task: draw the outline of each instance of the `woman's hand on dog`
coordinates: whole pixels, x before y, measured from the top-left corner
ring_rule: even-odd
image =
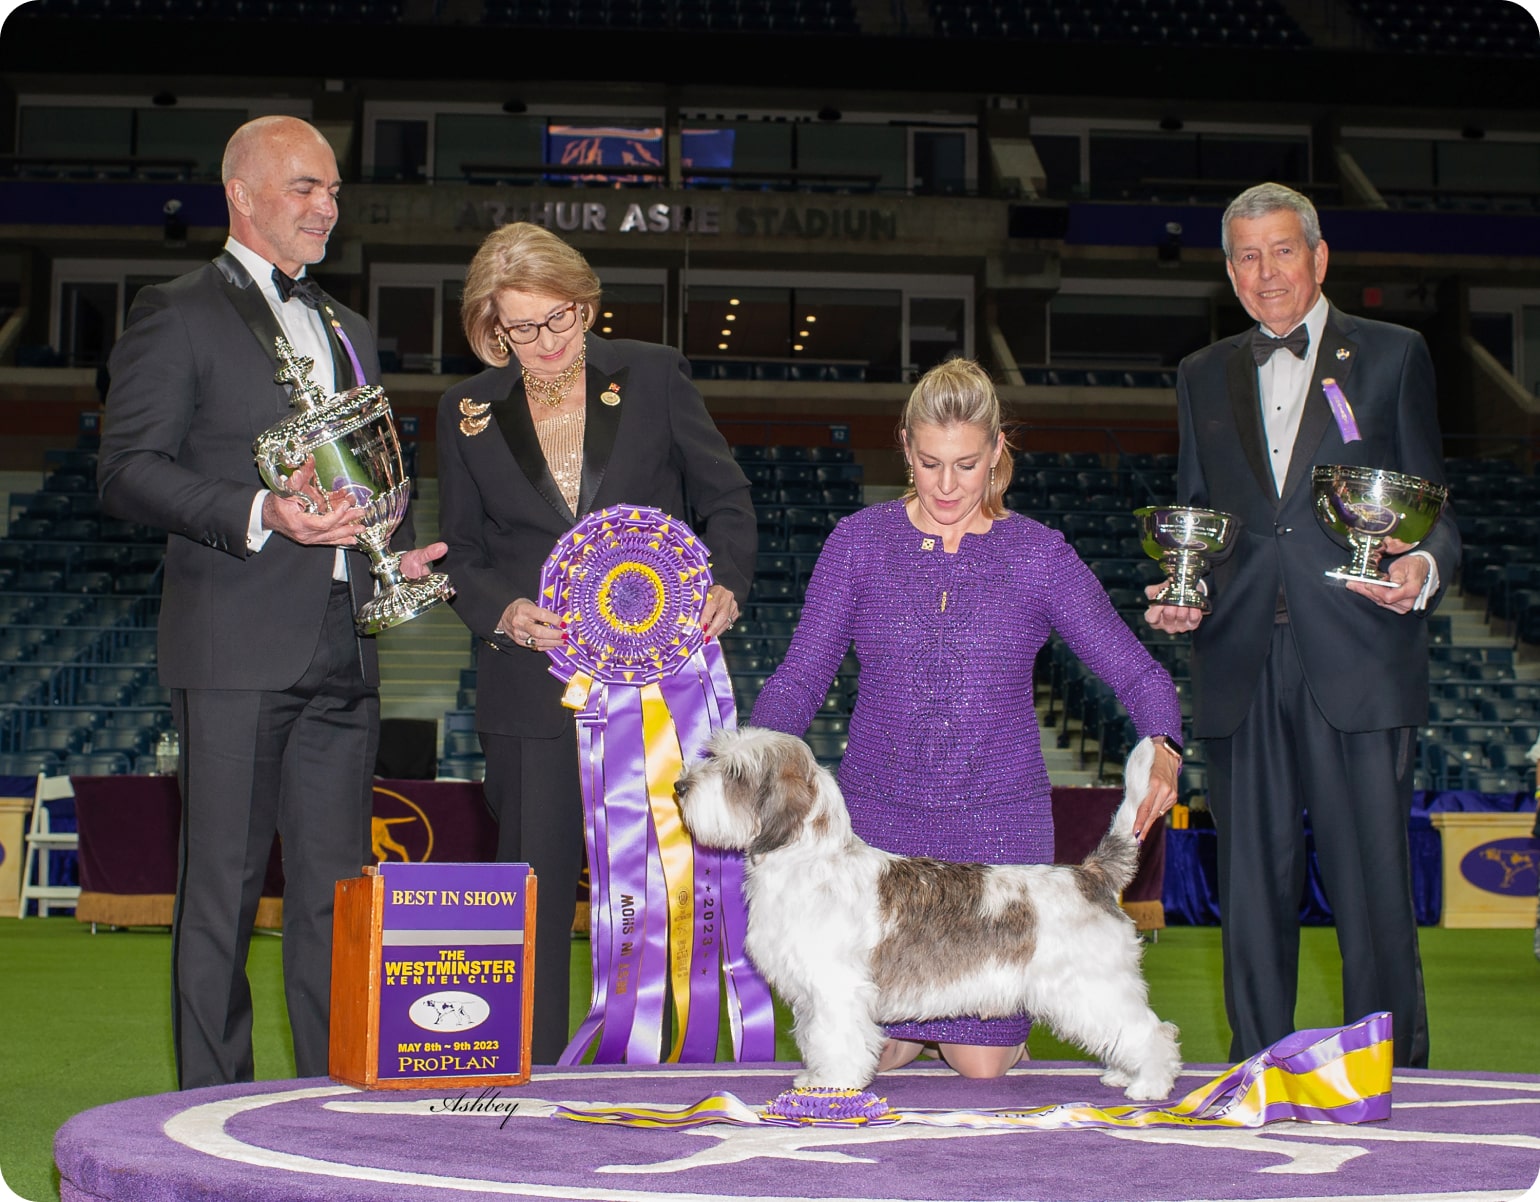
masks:
[[[1151,766],[1150,787],[1136,813],[1135,820],[1135,836],[1141,842],[1178,800],[1177,781],[1179,765],[1175,756],[1157,753]]]

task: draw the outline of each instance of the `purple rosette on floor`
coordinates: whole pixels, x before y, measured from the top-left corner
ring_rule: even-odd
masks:
[[[589,1012],[560,1060],[579,1064],[592,1046],[596,1063],[711,1062],[718,1055],[720,1015],[728,1015],[734,1059],[760,1061],[774,1058],[774,1028],[769,989],[743,953],[746,917],[739,855],[693,845],[674,800],[673,784],[716,729],[737,726],[731,686],[718,643],[705,641],[700,619],[711,580],[708,550],[687,525],[652,507],[616,506],[588,515],[559,541],[542,569],[540,603],[563,616],[568,641],[549,652],[552,673],[566,684],[563,703],[576,712],[591,897],[590,919],[593,983]],[[665,1055],[664,1029],[673,1032]]]

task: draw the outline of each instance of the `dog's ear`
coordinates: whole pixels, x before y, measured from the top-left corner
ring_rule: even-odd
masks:
[[[751,855],[762,855],[781,848],[798,837],[817,799],[816,762],[805,746],[797,739],[793,748],[779,749],[755,799],[757,835],[747,852]]]

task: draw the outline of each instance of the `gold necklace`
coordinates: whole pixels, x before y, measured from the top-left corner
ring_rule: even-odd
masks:
[[[573,363],[553,378],[547,379],[532,375],[527,368],[522,369],[522,377],[527,393],[544,406],[555,409],[563,403],[568,392],[583,372],[586,360],[586,344]]]

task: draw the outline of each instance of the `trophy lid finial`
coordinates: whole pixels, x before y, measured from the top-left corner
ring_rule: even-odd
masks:
[[[326,400],[326,392],[310,379],[310,373],[316,364],[312,358],[299,355],[286,338],[280,335],[275,340],[275,348],[280,366],[274,377],[275,383],[291,385],[294,391],[290,401],[303,411],[319,405]]]

